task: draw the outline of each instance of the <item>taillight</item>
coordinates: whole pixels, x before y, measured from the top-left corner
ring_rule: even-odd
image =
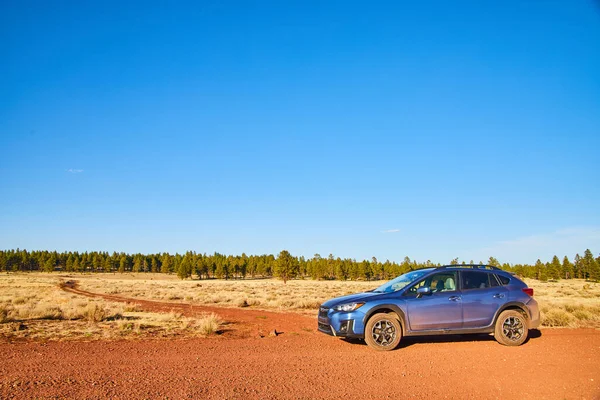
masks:
[[[532,297],[533,297],[534,293],[534,292],[533,288],[523,288],[522,291],[528,295]]]

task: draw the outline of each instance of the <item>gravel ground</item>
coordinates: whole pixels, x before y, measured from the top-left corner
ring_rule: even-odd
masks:
[[[227,323],[222,334],[207,338],[160,340],[29,342],[0,343],[0,398],[155,398],[274,399],[343,398],[347,399],[392,398],[502,399],[511,398],[562,399],[600,399],[600,329],[547,329],[533,332],[533,337],[521,347],[504,347],[487,335],[404,338],[398,350],[384,353],[372,351],[360,341],[348,342],[315,332],[316,317],[245,309],[230,309],[155,302],[140,302],[145,309],[168,311],[173,309],[191,315],[209,311],[218,313]],[[277,336],[267,335],[274,329],[282,333]],[[110,300],[133,301],[114,296]],[[78,292],[73,286],[67,290]],[[78,291],[83,295],[95,295]]]

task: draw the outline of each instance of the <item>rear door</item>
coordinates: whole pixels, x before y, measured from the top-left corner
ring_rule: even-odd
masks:
[[[508,295],[507,289],[500,285],[494,274],[486,271],[460,271],[463,319],[463,327],[467,329],[485,327],[491,325],[496,311],[507,301]]]

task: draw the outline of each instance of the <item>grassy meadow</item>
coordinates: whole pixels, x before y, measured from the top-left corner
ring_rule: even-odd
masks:
[[[538,302],[540,308],[542,320],[542,326],[547,327],[587,327],[600,328],[600,283],[589,282],[579,279],[565,280],[561,280],[554,282],[542,282],[530,279],[524,280],[530,287],[534,288],[534,297]]]
[[[22,338],[59,340],[68,339],[105,339],[148,337],[207,336],[218,330],[221,322],[218,316],[212,314],[196,318],[190,318],[174,312],[168,313],[158,313],[144,312],[133,303],[112,302],[97,298],[90,298],[66,292],[59,287],[63,279],[57,274],[1,274],[0,279],[0,339],[17,339]]]
[[[383,282],[365,282],[294,280],[284,283],[275,279],[253,280],[181,280],[174,276],[148,273],[130,274],[11,273],[0,275],[0,337],[50,339],[163,337],[184,336],[206,336],[218,330],[220,322],[218,316],[210,315],[198,318],[188,318],[176,313],[143,313],[134,303],[135,299],[143,299],[204,305],[286,311],[314,315],[319,304],[329,298],[372,289]],[[580,280],[563,280],[556,282],[542,282],[527,279],[527,284],[535,290],[534,296],[540,305],[543,327],[589,327],[600,328],[600,283],[591,283]],[[59,285],[66,280],[77,280],[81,289],[93,292],[117,295],[133,299],[133,303],[125,304],[81,296],[63,291]]]
[[[128,274],[124,275],[114,274],[112,275],[88,275],[79,281],[82,288],[89,291],[116,294],[126,297],[182,302],[203,305],[214,305],[226,307],[252,307],[260,309],[301,312],[314,314],[316,308],[324,301],[330,298],[372,289],[380,285],[384,281],[329,281],[295,280],[284,283],[275,279],[256,280],[180,280],[173,276],[166,276],[162,274]],[[538,301],[542,315],[542,324],[546,327],[600,327],[600,283],[592,283],[581,280],[563,280],[555,282],[542,282],[530,279],[525,282],[534,289],[534,298]]]

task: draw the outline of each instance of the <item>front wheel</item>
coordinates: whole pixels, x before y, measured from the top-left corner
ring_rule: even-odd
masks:
[[[494,337],[501,344],[509,346],[518,346],[524,343],[528,335],[528,326],[526,317],[521,312],[514,310],[504,310],[499,316],[495,325]]]
[[[381,314],[377,314],[368,320],[365,329],[365,341],[369,347],[379,351],[387,351],[395,349],[399,344],[402,337],[402,330],[400,322],[395,313],[382,313]]]

